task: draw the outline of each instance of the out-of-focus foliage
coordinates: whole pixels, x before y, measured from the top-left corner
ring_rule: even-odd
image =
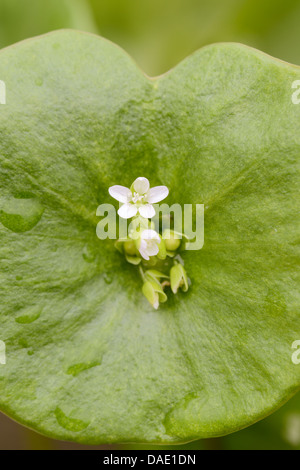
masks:
[[[163,0],[89,0],[93,10],[102,35],[116,42],[127,50],[144,70],[152,76],[166,71],[187,55],[206,44],[222,41],[231,41],[240,42],[257,48],[274,56],[290,62],[300,64],[299,30],[300,18],[300,0]]]
[[[226,41],[240,42],[255,47],[276,57],[300,65],[299,29],[300,19],[300,0],[202,0],[46,0],[0,0],[0,48],[26,38],[60,28],[73,28],[101,34],[127,50],[135,59],[143,70],[150,75],[156,75],[166,71],[195,50],[207,44]]]
[[[45,1],[39,0],[0,0],[0,48],[1,48],[27,38],[49,32],[49,31],[62,28],[72,28],[85,30],[91,32],[97,32],[97,31],[90,8],[86,0],[49,0]]]
[[[300,450],[300,395],[298,394],[278,411],[266,419],[240,432],[222,438],[222,445],[227,449],[232,449],[236,450],[241,449],[258,450],[263,449],[274,450],[278,449],[285,450]]]

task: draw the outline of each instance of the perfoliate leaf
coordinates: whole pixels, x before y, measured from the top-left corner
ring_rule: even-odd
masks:
[[[182,62],[168,74],[149,80],[122,50],[104,39],[67,30],[25,42],[0,52],[0,78],[7,86],[7,105],[0,105],[0,283],[1,287],[0,340],[6,343],[6,364],[0,365],[0,408],[11,417],[49,436],[86,443],[121,442],[175,443],[229,433],[267,416],[300,389],[300,366],[291,362],[293,341],[300,339],[299,299],[299,229],[297,205],[299,191],[300,107],[291,103],[292,83],[300,78],[300,69],[238,44],[220,44],[204,48]],[[202,250],[182,252],[191,286],[188,292],[172,296],[156,312],[142,295],[139,274],[114,247],[114,240],[99,241],[96,234],[98,204],[111,202],[107,189],[114,184],[130,185],[135,178],[145,176],[152,184],[169,186],[168,204],[205,204],[205,243]]]

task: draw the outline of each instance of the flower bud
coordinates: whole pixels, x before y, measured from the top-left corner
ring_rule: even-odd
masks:
[[[130,241],[125,241],[123,247],[126,254],[131,256],[135,256],[137,253],[136,246],[134,242],[135,241],[128,240]]]
[[[171,268],[170,273],[170,278],[171,288],[173,293],[176,294],[179,288],[180,288],[185,292],[187,291],[189,286],[188,284],[188,280],[186,272],[184,268],[181,264],[176,264]]]
[[[181,243],[181,237],[179,233],[175,232],[172,230],[165,230],[163,234],[163,238],[165,242],[166,250],[171,252],[175,251],[180,247]]]
[[[135,265],[136,265],[140,264],[141,260],[141,258],[136,248],[135,242],[133,240],[129,239],[120,239],[115,242],[115,246],[120,253],[124,254],[126,259],[128,263]]]
[[[157,310],[159,306],[160,301],[161,303],[166,302],[167,298],[167,297],[162,288],[161,284],[157,281],[153,279],[149,279],[151,280],[146,280],[146,281],[143,285],[142,291],[144,295],[151,305]]]

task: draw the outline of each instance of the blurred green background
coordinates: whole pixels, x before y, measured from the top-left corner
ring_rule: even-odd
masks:
[[[300,65],[299,28],[300,20],[300,0],[119,0],[0,0],[0,48],[26,38],[60,28],[74,28],[100,34],[118,44],[131,54],[142,69],[149,75],[154,76],[165,72],[193,51],[209,43],[224,41],[242,42],[289,62]]]
[[[0,48],[4,47],[27,38],[61,28],[73,28],[102,35],[123,47],[149,76],[154,76],[164,73],[192,52],[209,43],[227,41],[240,42],[254,47],[283,60],[300,65],[300,0],[103,0],[0,0]],[[196,442],[175,448],[205,449],[300,449],[300,394],[278,411],[268,418],[244,430],[226,437]],[[60,442],[45,438],[17,424],[0,414],[0,449],[77,449],[90,447]],[[142,447],[134,446],[122,446],[122,449],[136,449]],[[101,446],[102,450],[116,448],[112,446]],[[152,449],[149,445],[144,449]]]

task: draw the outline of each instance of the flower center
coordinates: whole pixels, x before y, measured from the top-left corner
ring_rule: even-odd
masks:
[[[139,193],[135,192],[134,193],[132,199],[133,203],[136,203],[142,201],[145,197],[145,195],[140,195]]]

